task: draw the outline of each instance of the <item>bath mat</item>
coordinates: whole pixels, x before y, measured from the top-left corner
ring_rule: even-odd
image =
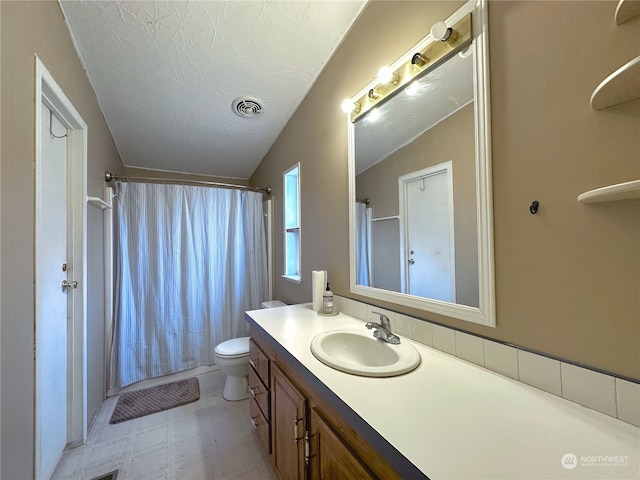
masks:
[[[133,392],[121,394],[109,423],[115,424],[166,410],[191,403],[197,401],[200,397],[199,383],[197,378],[194,377]]]

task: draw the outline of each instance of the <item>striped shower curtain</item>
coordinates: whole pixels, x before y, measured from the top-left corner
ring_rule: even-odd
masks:
[[[364,203],[356,202],[356,222],[355,239],[356,245],[355,249],[356,255],[356,284],[363,286],[371,286],[371,272],[370,263],[371,249],[370,245],[371,241],[370,236],[370,214],[371,210]]]
[[[249,334],[244,315],[245,310],[257,309],[268,296],[266,245],[263,217],[262,194],[256,192],[193,186],[126,182],[118,182],[115,215],[115,282],[114,335],[111,356],[111,386],[122,387],[138,381],[215,363],[214,348],[221,341]]]

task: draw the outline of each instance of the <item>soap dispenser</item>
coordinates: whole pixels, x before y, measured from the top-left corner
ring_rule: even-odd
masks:
[[[334,311],[334,304],[333,293],[330,289],[330,285],[331,284],[327,283],[326,289],[323,294],[322,309],[322,313],[326,315],[332,315]]]

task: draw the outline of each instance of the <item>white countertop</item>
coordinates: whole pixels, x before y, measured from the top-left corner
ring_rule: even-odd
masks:
[[[364,331],[364,322],[343,314],[334,317],[320,316],[304,305],[252,311],[247,315],[402,454],[432,480],[451,479],[640,479],[640,428],[587,408],[404,338],[402,342],[412,343],[422,355],[422,363],[415,371],[400,376],[387,378],[371,378],[355,376],[332,369],[315,358],[310,350],[311,339],[322,331],[349,329]],[[576,468],[566,469],[560,461],[567,454],[576,455]]]

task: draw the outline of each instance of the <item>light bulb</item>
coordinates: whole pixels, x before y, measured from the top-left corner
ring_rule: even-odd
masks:
[[[442,41],[446,41],[451,35],[452,29],[448,27],[445,22],[439,21],[434,24],[431,28],[430,32],[431,36],[434,40]]]
[[[379,82],[384,84],[393,82],[394,78],[394,73],[393,71],[390,67],[386,66],[381,68],[378,72],[377,77],[378,82]]]
[[[349,113],[355,110],[355,102],[354,102],[350,99],[346,99],[342,102],[341,106],[342,110],[346,113]]]

